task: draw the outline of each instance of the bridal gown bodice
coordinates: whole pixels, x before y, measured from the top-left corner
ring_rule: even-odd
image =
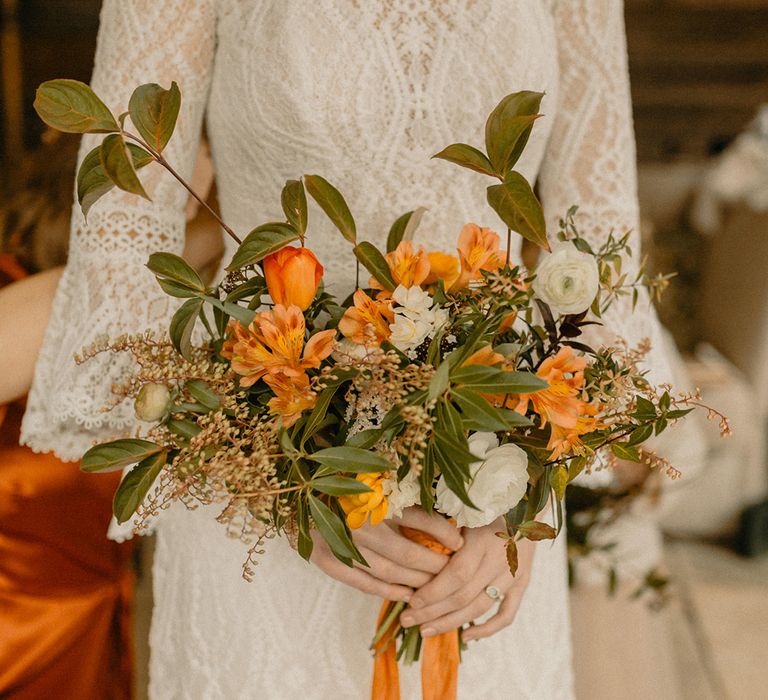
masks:
[[[427,207],[416,241],[450,252],[464,222],[501,227],[486,203],[484,177],[429,157],[453,141],[483,145],[483,117],[509,92],[524,89],[545,91],[542,112],[518,169],[538,185],[552,234],[559,216],[578,202],[584,233],[593,240],[638,225],[634,154],[621,3],[613,0],[235,0],[105,0],[92,85],[117,115],[125,109],[132,89],[143,82],[178,83],[184,96],[180,120],[165,157],[186,177],[191,175],[204,116],[212,149],[223,219],[242,236],[259,223],[282,218],[279,194],[284,181],[308,173],[322,174],[345,194],[362,238],[382,244],[392,220],[409,209]],[[371,662],[368,649],[378,601],[341,585],[298,558],[283,541],[270,541],[250,585],[239,577],[246,546],[226,538],[214,505],[191,511],[175,506],[160,517],[155,569],[155,614],[152,627],[151,693],[153,698],[273,698],[277,700],[367,697]],[[57,293],[26,416],[23,439],[36,449],[53,449],[65,458],[76,459],[93,441],[133,427],[130,405],[103,414],[111,384],[130,368],[127,358],[105,355],[76,367],[71,354],[102,336],[164,328],[175,303],[162,295],[144,264],[149,252],[182,250],[186,193],[169,175],[154,165],[141,172],[152,202],[114,191],[92,208],[87,223],[74,208],[69,263]],[[460,670],[460,698],[554,700],[571,698],[570,652],[564,543],[538,547],[530,586],[514,624],[491,639],[470,645]],[[352,251],[317,208],[311,208],[308,242],[325,266],[330,289],[346,295],[355,277]],[[657,333],[653,314],[638,314],[627,327],[625,308],[618,304],[602,332],[637,338]],[[404,698],[418,697],[415,670],[403,674]],[[85,136],[81,159],[99,137]]]

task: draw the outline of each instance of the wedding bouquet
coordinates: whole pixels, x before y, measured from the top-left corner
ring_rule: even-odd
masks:
[[[285,220],[259,224],[242,241],[222,222],[239,244],[221,284],[209,287],[180,256],[154,252],[147,263],[165,294],[182,299],[165,337],[146,333],[110,339],[86,349],[78,362],[102,352],[131,352],[138,363],[134,374],[114,389],[117,401],[133,399],[137,417],[149,425],[140,435],[94,446],[83,457],[82,470],[98,473],[132,466],[114,497],[114,514],[121,523],[135,517],[139,526],[175,500],[189,505],[221,503],[220,522],[252,546],[243,573],[252,578],[252,564],[266,538],[285,534],[305,560],[313,553],[312,531],[318,531],[341,562],[367,565],[350,532],[369,521],[373,526],[413,505],[451,517],[459,527],[480,527],[501,519],[510,572],[517,570],[517,541],[556,538],[563,524],[562,502],[567,485],[599,458],[643,461],[677,477],[674,467],[640,447],[701,403],[698,394],[672,395],[670,388],[650,385],[640,365],[648,347],[592,347],[583,335],[619,296],[631,295],[637,304],[641,286],[660,293],[667,278],[624,274],[621,260],[630,255],[629,234],[609,237],[595,249],[577,231],[574,207],[564,217],[551,245],[547,236],[542,208],[528,181],[515,169],[537,118],[542,94],[525,91],[505,96],[486,121],[486,152],[465,144],[452,144],[434,156],[492,178],[486,200],[506,226],[505,245],[492,229],[458,222],[455,251],[428,250],[416,241],[421,209],[408,212],[393,222],[383,251],[358,237],[355,221],[342,194],[319,174],[287,181],[281,195]],[[174,130],[181,97],[177,86],[142,85],[131,95],[128,112],[115,117],[86,84],[59,79],[40,86],[35,107],[45,122],[61,131],[106,133],[104,141],[84,158],[76,183],[83,214],[113,186],[146,197],[137,171],[154,161],[175,173],[162,154]],[[340,301],[324,288],[322,250],[313,251],[307,193],[348,242],[358,281],[352,296]],[[378,653],[418,659],[422,641],[416,628],[402,629],[397,621],[405,603],[387,603],[373,644]],[[509,262],[513,233],[544,249],[535,272]],[[458,648],[461,631],[448,635]],[[128,115],[137,133],[125,128]]]

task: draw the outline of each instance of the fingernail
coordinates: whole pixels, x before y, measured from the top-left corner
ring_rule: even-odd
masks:
[[[409,601],[411,607],[417,609],[423,607],[424,603],[419,599],[417,598],[413,598],[413,599]]]
[[[422,637],[427,637],[434,636],[436,633],[434,628],[428,628],[430,627],[423,629],[422,628],[420,632]]]
[[[413,626],[414,622],[414,618],[412,616],[404,615],[401,618],[401,622],[403,626],[408,627],[409,627]]]

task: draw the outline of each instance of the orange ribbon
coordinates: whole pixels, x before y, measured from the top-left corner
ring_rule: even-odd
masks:
[[[456,700],[459,662],[459,636],[458,629],[432,637],[423,639],[421,674],[423,700]],[[398,620],[394,618],[390,627],[381,637],[374,647],[375,653],[371,700],[400,700],[399,672],[396,657],[396,632],[399,626]],[[440,554],[451,555],[452,551],[424,532],[407,527],[401,526],[401,532],[411,540]],[[392,601],[385,601],[382,606],[378,621],[377,628],[383,623],[393,606]]]

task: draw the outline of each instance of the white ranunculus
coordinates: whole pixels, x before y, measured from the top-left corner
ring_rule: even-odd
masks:
[[[382,484],[383,492],[388,501],[388,508],[387,517],[400,517],[404,509],[420,503],[420,485],[418,477],[412,472],[410,472],[398,483],[396,474],[394,474]]]
[[[587,310],[597,295],[599,285],[599,272],[597,262],[594,256],[580,251],[571,243],[563,243],[548,254],[537,268],[533,288],[538,297],[549,305],[555,315],[577,314]]]
[[[439,511],[456,519],[457,527],[481,527],[489,524],[518,504],[526,492],[528,480],[527,466],[529,458],[519,446],[509,443],[499,446],[497,436],[492,433],[474,433],[469,439],[469,450],[481,460],[470,465],[470,472],[472,479],[468,487],[468,495],[477,508],[472,508],[463,503],[447,486],[442,475],[438,480],[436,488],[436,506]]]
[[[407,288],[401,285],[394,290],[392,297],[396,303],[394,320],[390,327],[391,334],[390,341],[399,349],[404,352],[417,347],[447,322],[448,314],[446,310],[440,308],[429,294],[417,286]]]
[[[165,384],[157,383],[148,383],[143,385],[139,392],[134,405],[136,417],[142,421],[151,422],[156,422],[162,420],[168,413],[171,407],[171,397],[169,389]]]

